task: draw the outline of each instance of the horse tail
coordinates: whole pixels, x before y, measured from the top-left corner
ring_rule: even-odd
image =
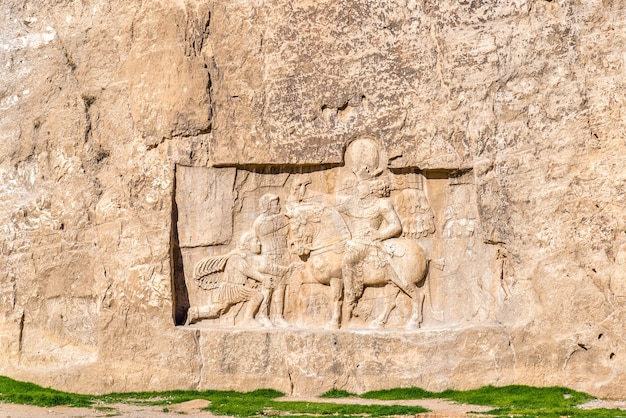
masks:
[[[427,286],[425,293],[428,297],[428,302],[430,310],[434,318],[439,321],[443,321],[443,311],[439,311],[434,308],[432,300],[431,285],[431,267],[437,268],[439,270],[443,271],[445,267],[445,259],[433,259],[427,258],[427,276],[425,280],[425,286]]]
[[[440,259],[433,260],[435,259],[427,259],[427,265],[429,268],[432,267],[436,268],[442,271],[444,270],[445,266],[445,259],[440,258]]]

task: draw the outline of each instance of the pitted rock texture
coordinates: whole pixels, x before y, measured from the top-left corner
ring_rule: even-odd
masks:
[[[359,391],[387,386],[380,378],[360,379],[343,351],[334,354],[337,367],[319,366],[319,380],[291,379],[289,370],[276,375],[272,365],[280,365],[280,351],[249,356],[236,345],[228,354],[204,333],[175,326],[174,279],[181,256],[175,222],[176,166],[208,167],[228,165],[253,169],[269,164],[339,164],[345,142],[354,135],[373,134],[386,146],[390,167],[470,172],[481,229],[476,238],[500,255],[491,267],[510,283],[511,296],[500,311],[498,333],[490,333],[494,325],[458,327],[459,338],[437,344],[434,330],[424,327],[410,337],[394,336],[399,351],[433,352],[457,365],[447,374],[427,355],[406,374],[396,367],[387,385],[416,385],[428,388],[465,388],[488,384],[566,385],[601,396],[625,396],[626,357],[623,325],[626,318],[626,149],[625,4],[621,1],[338,1],[239,1],[63,2],[6,0],[0,6],[0,268],[0,373],[63,389],[86,392],[204,387],[249,389],[270,385],[295,394],[317,394],[334,386]],[[265,338],[267,346],[283,350],[302,336],[285,331]],[[255,369],[258,379],[238,375],[241,365]],[[365,333],[364,340],[375,354],[376,337]],[[356,332],[342,347],[360,344]],[[374,366],[383,375],[385,361]]]

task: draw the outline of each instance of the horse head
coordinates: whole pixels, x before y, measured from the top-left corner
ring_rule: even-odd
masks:
[[[350,233],[345,222],[339,213],[334,207],[322,204],[314,203],[306,203],[291,208],[289,216],[290,220],[290,240],[289,238],[291,252],[296,254],[301,257],[308,257],[311,252],[324,250],[334,247],[338,248],[350,238]]]
[[[294,207],[290,208],[288,215],[289,219],[289,241],[290,251],[301,257],[307,257],[310,253],[314,240],[321,228],[321,217],[323,210],[318,205],[302,204]]]

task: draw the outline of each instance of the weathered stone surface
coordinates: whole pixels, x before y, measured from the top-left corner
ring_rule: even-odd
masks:
[[[399,385],[416,385],[431,389],[514,383],[570,386],[602,396],[625,396],[626,357],[623,324],[626,319],[625,262],[626,229],[625,6],[621,1],[454,2],[450,1],[283,1],[19,2],[7,0],[0,7],[0,267],[0,373],[64,389],[93,392],[201,387],[250,389],[269,385],[293,394],[318,393],[334,386],[356,391]],[[265,190],[285,188],[294,173],[338,171],[346,141],[363,134],[373,135],[384,147],[393,176],[424,175],[439,243],[449,234],[443,253],[445,270],[430,269],[431,304],[418,331],[403,331],[403,295],[386,331],[363,330],[358,324],[339,331],[320,331],[308,318],[328,319],[328,287],[311,285],[302,291],[311,305],[302,329],[272,330],[218,329],[224,324],[181,326],[194,297],[203,295],[189,284],[189,264],[235,247],[240,236],[260,214],[254,209]],[[248,208],[234,207],[232,225],[215,220],[229,213],[228,193],[252,185]],[[208,237],[203,229],[185,231],[181,220],[198,221],[215,200],[226,206],[207,216],[206,231],[219,225],[220,234]],[[207,173],[236,172],[233,189],[213,189]],[[473,241],[455,240],[454,232],[471,230]],[[416,199],[397,189],[394,203]],[[178,195],[187,192],[191,203],[181,206]]]
[[[273,387],[296,396],[308,393],[322,393],[333,387],[342,387],[355,393],[385,388],[416,385],[431,390],[442,390],[460,383],[464,387],[478,384],[476,370],[482,370],[485,377],[496,384],[509,384],[515,380],[513,375],[507,372],[514,362],[515,350],[511,348],[506,330],[498,325],[478,328],[400,332],[363,329],[358,331],[321,331],[297,330],[287,333],[281,330],[257,331],[196,331],[205,365],[199,385],[203,388],[212,387],[214,381],[223,381],[229,389],[244,390],[253,386]],[[469,355],[465,357],[455,356],[459,345],[467,346]]]
[[[180,226],[177,230],[179,246],[187,247],[206,246],[220,244],[227,244],[231,241],[233,234],[233,224],[234,184],[236,171],[234,169],[212,170],[195,167],[178,166],[176,176],[177,202],[177,218]]]

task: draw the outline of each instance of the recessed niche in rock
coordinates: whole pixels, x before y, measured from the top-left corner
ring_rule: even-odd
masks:
[[[269,328],[278,327],[348,329],[370,328],[399,329],[437,328],[467,323],[487,323],[494,319],[496,303],[510,296],[503,271],[507,253],[503,247],[484,243],[480,236],[480,227],[472,170],[421,170],[417,167],[391,168],[385,150],[375,137],[362,136],[349,141],[344,148],[343,165],[296,166],[290,165],[219,167],[191,167],[178,165],[176,169],[174,283],[175,324],[203,328]]]

